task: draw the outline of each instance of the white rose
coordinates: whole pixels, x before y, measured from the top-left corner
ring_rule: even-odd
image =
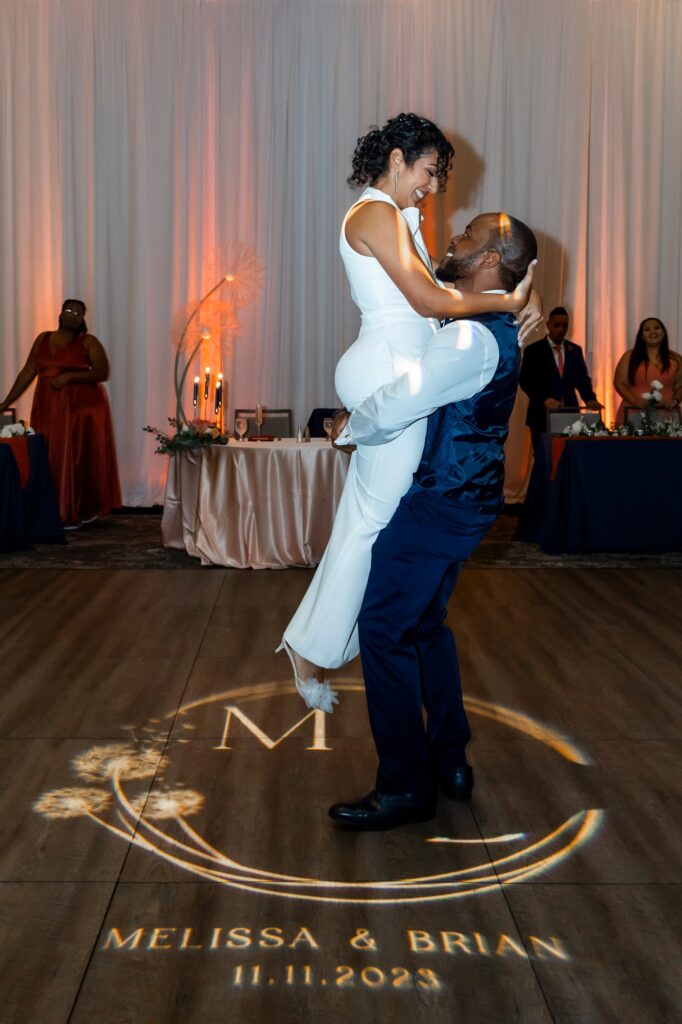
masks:
[[[30,428],[26,428],[23,423],[19,422],[20,423],[8,424],[0,430],[0,437],[10,438],[8,437],[22,436],[26,434],[30,434],[35,432]]]
[[[664,386],[659,380],[652,380],[651,383],[652,388],[656,389],[657,390],[662,390]]]

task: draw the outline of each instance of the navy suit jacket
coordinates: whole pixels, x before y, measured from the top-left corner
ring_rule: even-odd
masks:
[[[543,402],[548,398],[555,398],[565,406],[575,407],[581,403],[576,394],[578,393],[583,404],[596,399],[581,347],[570,340],[564,339],[564,374],[560,376],[549,340],[545,338],[524,348],[519,380],[520,388],[530,397],[526,421],[535,439],[546,430],[546,408]]]

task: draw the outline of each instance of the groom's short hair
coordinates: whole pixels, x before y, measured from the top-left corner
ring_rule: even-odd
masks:
[[[488,244],[501,256],[498,270],[502,286],[508,291],[512,291],[523,278],[531,261],[535,259],[537,254],[537,241],[531,229],[518,219],[504,212],[498,212],[497,217],[497,226],[491,229]]]

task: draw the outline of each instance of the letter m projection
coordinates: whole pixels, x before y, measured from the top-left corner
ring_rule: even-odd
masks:
[[[320,710],[311,711],[293,725],[278,738],[274,739],[267,734],[238,707],[230,705],[224,708],[226,714],[224,728],[220,745],[212,748],[218,750],[227,750],[232,749],[229,744],[230,730],[234,719],[238,720],[265,748],[271,751],[311,719],[312,742],[307,750],[325,751],[332,750],[326,744],[325,721],[325,713]]]

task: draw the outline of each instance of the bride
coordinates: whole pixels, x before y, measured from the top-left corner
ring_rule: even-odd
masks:
[[[455,151],[435,123],[411,113],[402,113],[370,131],[358,141],[352,160],[351,186],[366,188],[345,216],[340,232],[340,250],[354,301],[363,315],[359,336],[338,362],[335,375],[335,389],[348,411],[415,364],[444,318],[461,318],[488,312],[518,312],[525,306],[531,278],[530,273],[512,295],[461,293],[438,286],[419,228],[421,206],[427,195],[444,189]],[[359,445],[353,453],[329,544],[302,602],[284,632],[281,646],[290,658],[298,691],[309,707],[331,712],[338,697],[324,677],[324,668],[338,668],[359,653],[356,623],[369,574],[372,543],[391,518],[409,485],[422,453],[426,429],[426,418],[412,424],[391,442],[377,446]]]

